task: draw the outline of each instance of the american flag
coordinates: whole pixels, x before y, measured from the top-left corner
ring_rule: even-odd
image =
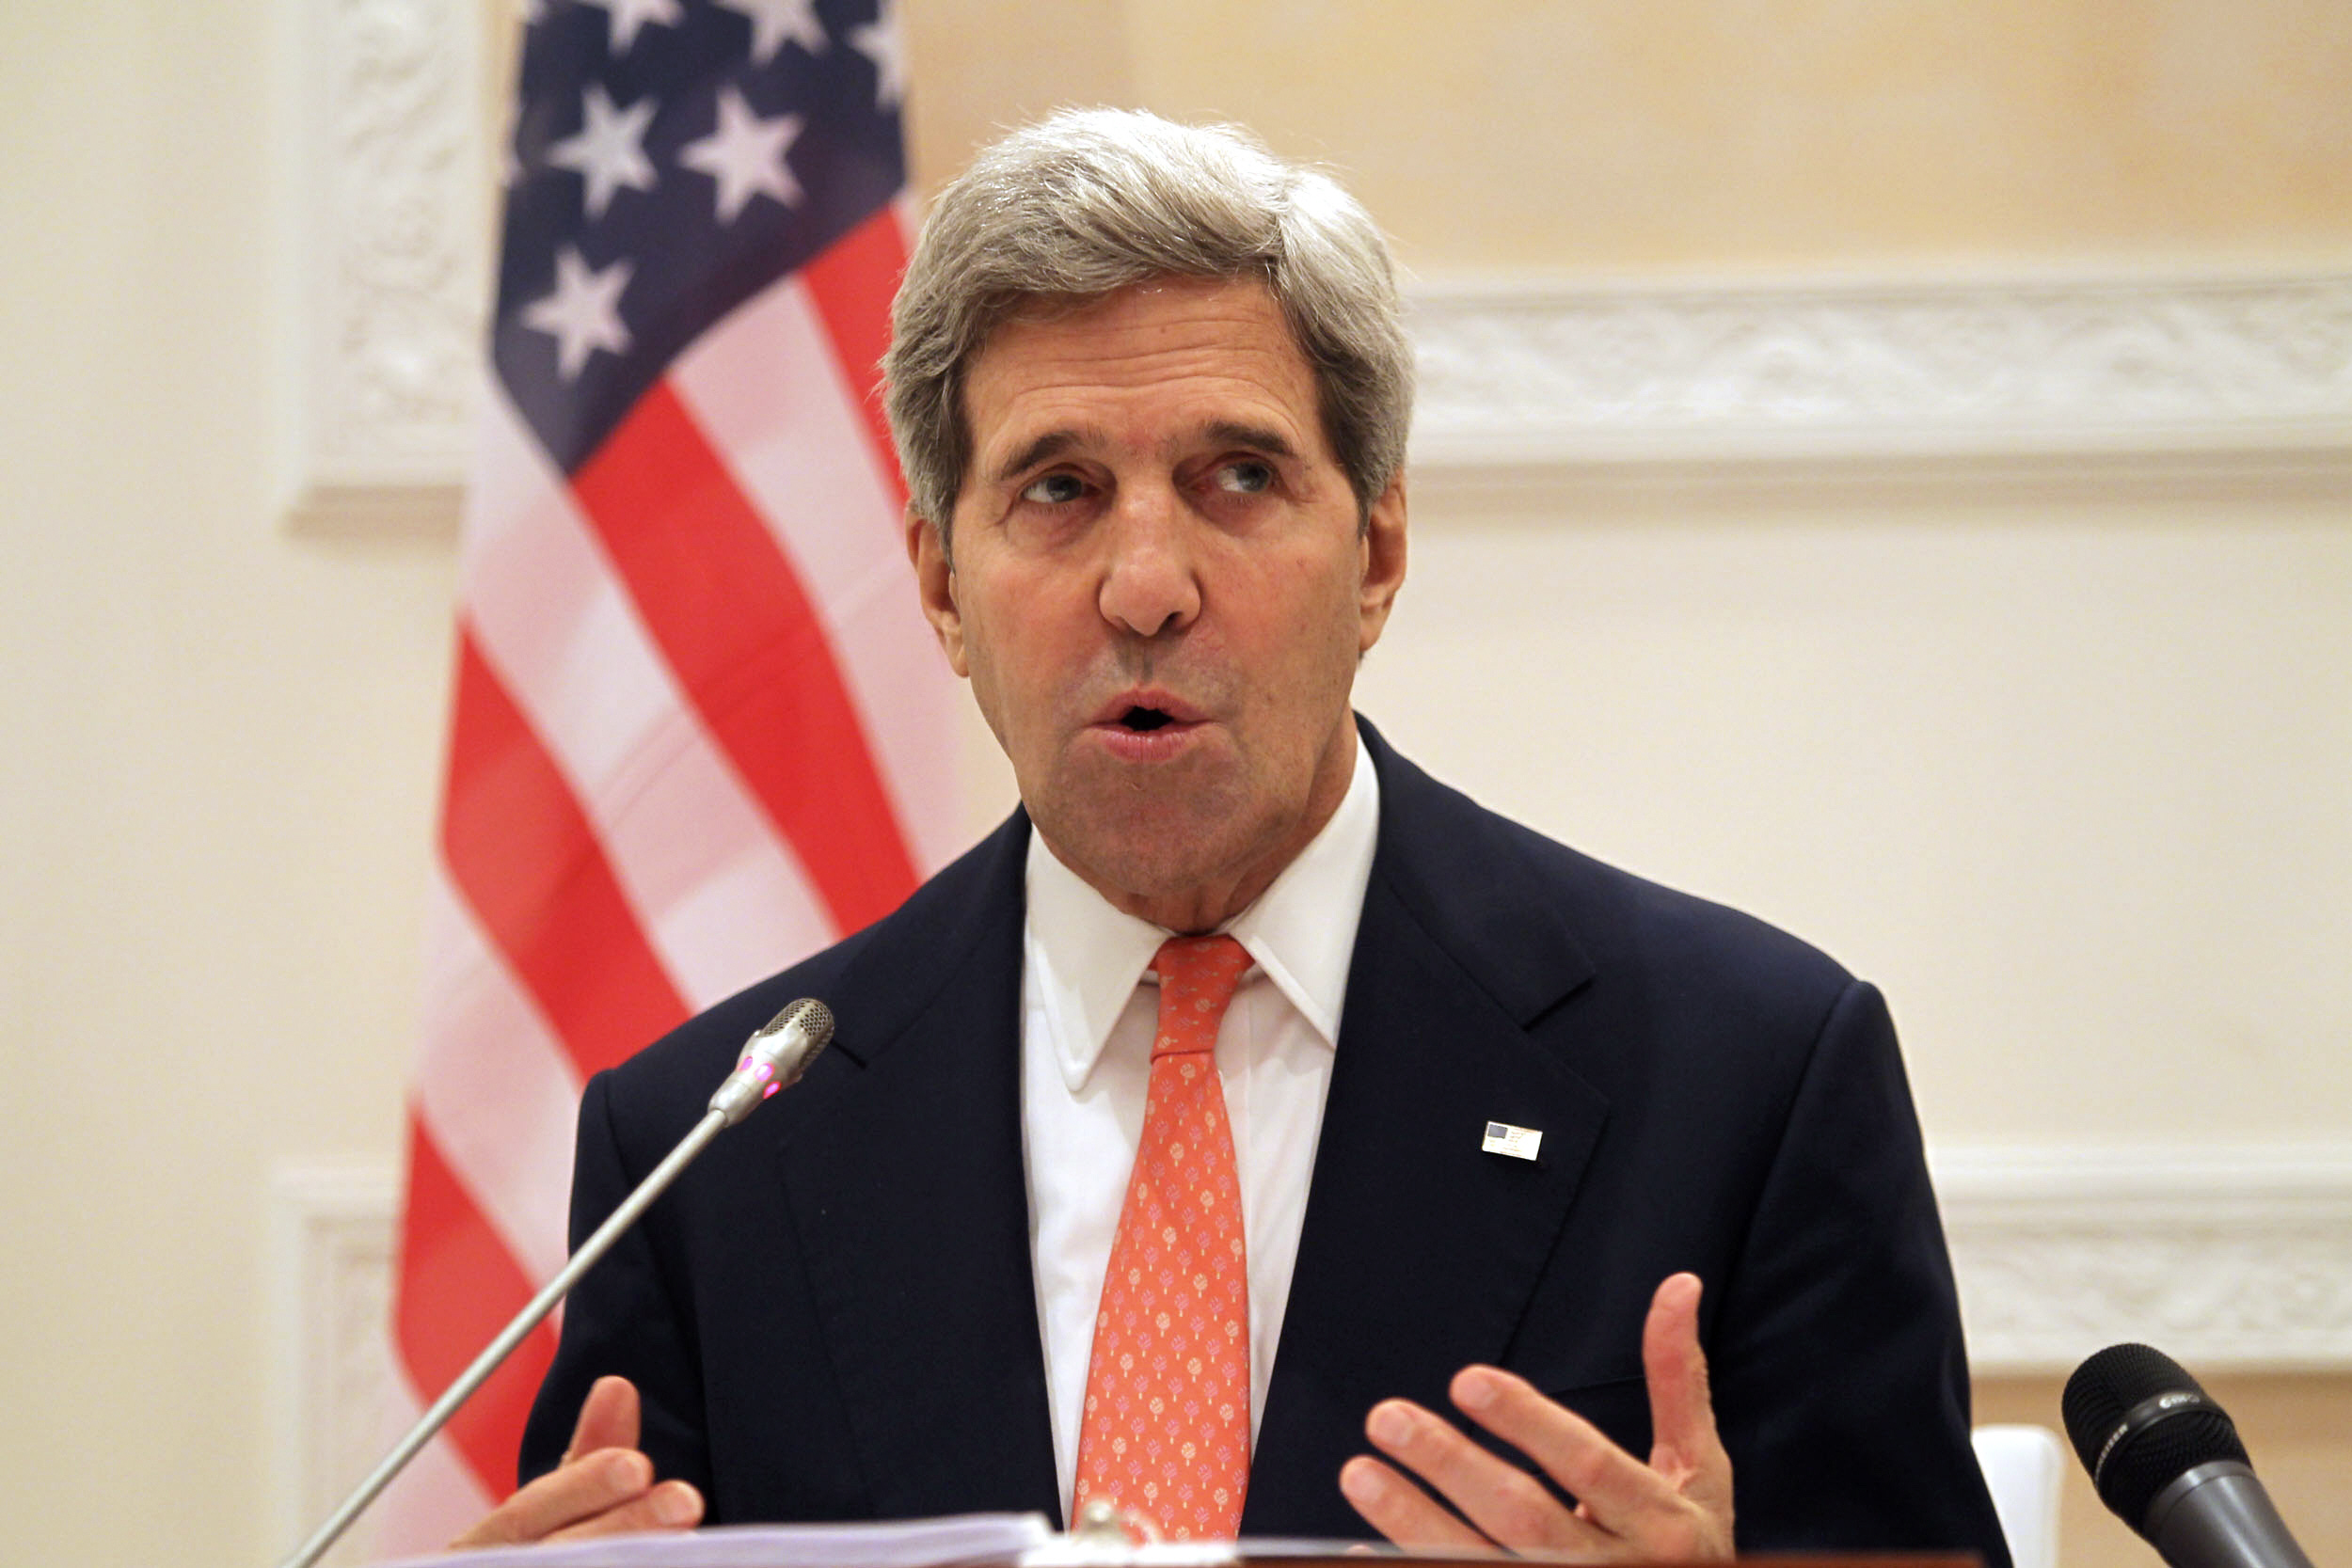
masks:
[[[402,1398],[421,1410],[563,1261],[573,1115],[581,1083],[707,1005],[888,911],[955,849],[953,682],[922,618],[899,535],[904,497],[877,396],[889,298],[905,259],[899,59],[889,17],[867,0],[550,0],[528,16],[509,164],[484,444],[464,525],[453,735],[429,919],[424,1033],[415,1091],[392,1342]],[[433,1545],[511,1489],[522,1418],[553,1349],[544,1326],[449,1427],[392,1495],[373,1535],[379,1550]]]

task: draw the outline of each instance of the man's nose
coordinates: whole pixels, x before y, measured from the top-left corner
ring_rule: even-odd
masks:
[[[1099,597],[1100,613],[1116,626],[1147,639],[1188,626],[1200,612],[1201,600],[1191,531],[1197,524],[1171,485],[1160,484],[1122,486],[1105,520],[1105,549]]]

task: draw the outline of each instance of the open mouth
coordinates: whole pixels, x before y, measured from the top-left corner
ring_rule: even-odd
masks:
[[[1151,685],[1138,685],[1112,697],[1092,714],[1090,725],[1094,733],[1112,747],[1115,754],[1136,761],[1162,761],[1183,751],[1196,732],[1210,721],[1208,715],[1172,691]]]

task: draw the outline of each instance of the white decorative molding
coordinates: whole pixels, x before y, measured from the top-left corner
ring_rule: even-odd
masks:
[[[394,1224],[401,1197],[398,1172],[382,1164],[289,1167],[273,1173],[268,1195],[268,1429],[271,1459],[269,1541],[289,1549],[318,1526],[382,1456],[390,1442],[389,1310],[393,1282]],[[364,1516],[325,1560],[330,1567],[368,1560],[371,1521]]]
[[[298,521],[445,521],[453,517],[474,439],[473,413],[486,312],[491,194],[479,57],[485,21],[480,0],[281,0],[289,40],[288,85],[296,210],[292,228],[297,309],[287,418],[294,513]]]
[[[2155,1344],[2192,1367],[2352,1370],[2352,1145],[2198,1147],[2076,1151],[2040,1148],[1952,1149],[1931,1159],[1962,1297],[1973,1366],[1990,1371],[2063,1370],[2107,1343],[2135,1338]]]
[[[1695,467],[1778,461],[1807,464],[2223,454],[2262,462],[2352,459],[2352,272],[2265,277],[1961,278],[1873,282],[1575,286],[1502,280],[1421,286],[1409,296],[1422,380],[1412,456],[1417,473],[1502,467],[1550,470],[1631,466]]]

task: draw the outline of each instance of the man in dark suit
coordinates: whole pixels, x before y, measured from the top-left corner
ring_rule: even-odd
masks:
[[[1248,1232],[1248,1354],[1246,1534],[1348,1534],[1684,1560],[1763,1548],[1957,1548],[2006,1555],[1968,1446],[1966,1374],[1948,1269],[1891,1027],[1876,993],[1790,937],[1599,865],[1476,807],[1395,755],[1350,710],[1349,689],[1403,582],[1409,359],[1378,234],[1344,193],[1232,135],[1095,113],[1060,117],[993,148],[940,198],[895,308],[890,410],[912,495],[908,538],[929,617],[1013,763],[1025,809],[886,920],[706,1015],[590,1086],[582,1107],[574,1229],[594,1226],[693,1121],[747,1035],[795,995],[824,998],[842,1024],[803,1085],[706,1156],[574,1297],[525,1448],[526,1486],[469,1539],[507,1540],[717,1520],[890,1517],[1003,1507],[1062,1513],[1098,1417],[1088,1345],[1138,1131],[1169,933],[1229,936],[1248,969],[1213,1040]]]

